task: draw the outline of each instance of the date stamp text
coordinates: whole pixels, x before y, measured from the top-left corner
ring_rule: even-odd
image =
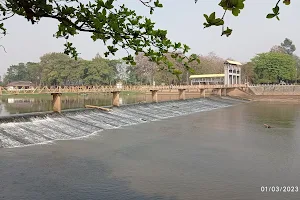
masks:
[[[261,192],[283,192],[290,193],[299,192],[299,187],[297,186],[261,186]]]

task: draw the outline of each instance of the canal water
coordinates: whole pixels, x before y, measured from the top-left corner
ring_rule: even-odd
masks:
[[[34,145],[17,148],[0,148],[0,199],[7,200],[28,200],[53,199],[60,200],[65,199],[80,200],[84,199],[95,200],[102,199],[171,200],[213,200],[217,199],[232,200],[300,200],[300,192],[261,192],[261,187],[281,186],[300,187],[300,104],[252,103],[235,103],[237,101],[212,99],[201,99],[176,102],[168,102],[157,104],[139,105],[123,107],[116,111],[117,115],[104,117],[105,122],[101,121],[102,112],[92,113],[85,113],[80,117],[79,113],[71,114],[55,122],[51,122],[52,117],[45,119],[39,119],[15,122],[18,131],[23,130],[28,131],[28,123],[32,124],[32,129],[36,130],[35,138],[43,133],[49,133],[44,126],[48,124],[48,129],[57,130],[70,135],[82,134],[86,130],[93,131],[88,122],[94,122],[94,128],[105,124],[121,123],[119,127],[108,129],[104,128],[99,131],[95,131],[93,136],[74,140],[64,140],[38,145]],[[7,123],[2,123],[2,132],[13,134],[14,129],[8,127]],[[14,142],[19,138],[32,141],[31,137],[25,138],[20,134],[9,139]],[[264,128],[264,122],[274,127],[269,129]],[[68,122],[75,119],[81,121],[77,123]],[[17,144],[5,143],[11,147]],[[58,124],[66,122],[64,126]],[[44,127],[40,131],[37,127]]]

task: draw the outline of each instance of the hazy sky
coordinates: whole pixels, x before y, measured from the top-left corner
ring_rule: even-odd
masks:
[[[268,51],[273,45],[280,44],[286,37],[292,39],[295,45],[300,49],[300,26],[297,19],[300,19],[300,1],[292,1],[291,6],[281,6],[280,21],[265,19],[266,14],[270,12],[277,0],[247,0],[245,8],[241,13],[239,17],[235,17],[228,13],[225,24],[233,29],[233,34],[229,38],[220,36],[221,32],[220,27],[216,27],[203,29],[204,18],[202,14],[217,11],[218,16],[222,16],[222,11],[217,5],[220,0],[199,0],[197,4],[194,4],[194,0],[162,0],[164,8],[156,10],[154,14],[151,18],[157,23],[157,27],[168,30],[168,35],[170,39],[188,44],[191,48],[191,53],[202,54],[206,54],[213,51],[218,55],[224,58],[230,57],[242,62],[246,62],[256,54],[261,52]],[[48,19],[44,19],[38,24],[33,26],[23,18],[15,17],[6,21],[5,25],[8,30],[8,34],[0,40],[0,44],[6,47],[7,54],[0,48],[0,75],[4,74],[6,70],[10,65],[28,61],[37,62],[42,55],[49,52],[59,52],[63,51],[64,39],[58,39],[51,37],[57,29],[57,24],[54,20]],[[91,59],[99,52],[102,56],[105,48],[102,42],[93,42],[86,32],[75,37],[73,41],[79,52],[81,57],[85,59]],[[143,6],[136,0],[119,0],[120,4],[124,2],[131,8],[137,10],[138,14],[147,15],[148,17],[149,10]],[[124,50],[117,55],[118,59],[125,55]],[[296,50],[296,54],[300,55],[300,50]]]

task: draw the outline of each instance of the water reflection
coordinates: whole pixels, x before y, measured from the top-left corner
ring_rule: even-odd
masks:
[[[38,96],[30,95],[20,96],[11,97],[1,96],[0,101],[0,116],[7,116],[7,115],[24,113],[37,112],[52,111],[52,96],[47,94]],[[112,93],[102,93],[100,94],[82,94],[62,95],[62,109],[64,110],[68,109],[83,108],[87,105],[104,106],[108,106],[112,105]],[[147,93],[138,93],[122,92],[120,95],[120,105],[137,103],[144,102],[151,102],[152,98],[151,94]],[[178,93],[172,94],[158,94],[158,101],[178,100]],[[201,94],[187,94],[185,98],[199,98]]]
[[[35,96],[37,97],[32,96],[12,97],[8,97],[2,96],[0,100],[0,116],[4,116],[13,114],[36,112],[51,111],[52,109],[52,95]],[[108,106],[112,104],[112,94],[97,94],[99,95],[91,94],[86,95],[71,95],[73,96],[62,95],[62,108],[63,110],[67,109],[84,108],[85,105]],[[145,94],[133,94],[125,93],[120,95],[120,104],[129,104],[141,102],[145,101]]]

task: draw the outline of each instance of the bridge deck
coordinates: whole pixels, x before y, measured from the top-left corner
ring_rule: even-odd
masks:
[[[0,88],[0,95],[11,94],[41,94],[62,93],[100,93],[120,91],[139,91],[144,92],[152,90],[164,91],[169,90],[175,90],[184,89],[189,90],[193,89],[194,90],[211,89],[234,88],[244,88],[247,86],[243,84],[241,85],[187,85],[165,86],[125,86],[121,87],[111,86],[69,86],[47,87],[37,87],[33,89],[27,89],[23,88],[17,89],[10,89],[3,87]]]

